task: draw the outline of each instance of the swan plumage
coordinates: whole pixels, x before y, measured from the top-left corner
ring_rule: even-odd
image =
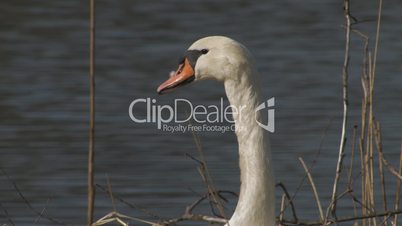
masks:
[[[260,86],[258,73],[254,66],[253,58],[247,48],[235,40],[222,36],[209,36],[201,39],[193,43],[189,48],[179,66],[178,70],[165,82],[159,86],[157,91],[161,94],[172,90],[187,83],[208,79],[218,80],[224,84],[225,91],[230,104],[242,110],[241,114],[233,114],[236,129],[236,133],[239,149],[239,161],[241,185],[239,199],[235,211],[226,226],[275,226],[275,181],[273,171],[270,146],[266,131],[257,124],[256,120],[265,120],[264,111],[255,111],[258,105],[262,103]]]

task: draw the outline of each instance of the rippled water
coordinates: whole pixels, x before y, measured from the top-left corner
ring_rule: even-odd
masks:
[[[170,95],[158,96],[155,91],[158,84],[166,79],[168,72],[176,68],[177,60],[191,43],[200,37],[217,34],[230,36],[246,45],[255,56],[266,96],[276,98],[276,131],[271,137],[277,180],[284,182],[293,194],[304,174],[297,158],[301,156],[310,164],[317,160],[313,173],[324,206],[328,202],[335,168],[342,110],[340,77],[343,54],[342,6],[339,1],[304,1],[288,0],[277,2],[255,1],[134,1],[123,0],[119,1],[98,1],[97,22],[96,183],[105,185],[109,176],[115,194],[130,202],[167,217],[180,215],[186,206],[206,190],[197,172],[195,162],[186,157],[185,153],[197,156],[196,148],[191,133],[168,133],[157,130],[155,124],[135,124],[128,117],[128,105],[136,98],[154,97],[161,104],[171,103],[175,97],[187,98],[196,104],[218,104],[224,93],[222,85],[214,82],[205,82],[185,87]],[[86,173],[88,110],[88,14],[88,4],[84,1],[1,1],[0,9],[0,166],[7,171],[33,206],[39,210],[45,207],[50,215],[67,223],[84,224],[86,209]],[[402,4],[396,0],[384,1],[383,20],[377,73],[375,114],[382,123],[385,151],[392,164],[397,164],[402,130],[402,75],[402,25]],[[220,189],[237,191],[239,186],[236,143],[234,134],[203,132],[200,137],[216,185]],[[9,181],[2,175],[0,179],[0,203],[17,225],[32,225],[36,217],[19,196]],[[359,123],[360,71],[362,44],[355,35],[352,42],[351,95],[351,126]],[[360,1],[352,1],[353,16],[368,21],[356,26],[371,35],[375,29],[376,1]],[[318,215],[308,184],[304,184],[295,201],[300,218],[317,219]],[[96,218],[113,209],[111,200],[100,190],[96,200]],[[118,203],[117,209],[133,216],[144,216],[144,214]],[[350,203],[344,203],[347,207],[340,214],[350,215]],[[1,210],[0,223],[8,223]],[[228,214],[236,203],[233,199],[227,210]],[[41,219],[39,225],[53,224]],[[317,157],[321,139],[322,149]]]

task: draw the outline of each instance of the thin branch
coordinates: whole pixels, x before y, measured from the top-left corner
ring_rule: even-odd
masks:
[[[46,208],[49,203],[50,199],[47,199],[45,206],[43,207],[41,213],[40,211],[40,215],[38,215],[33,224],[33,226],[37,225],[37,224],[44,214],[46,210]]]
[[[89,62],[89,75],[90,97],[90,112],[89,139],[88,162],[88,198],[87,202],[88,207],[87,212],[87,224],[88,226],[92,225],[93,220],[94,208],[95,191],[94,180],[94,154],[95,122],[95,0],[90,0],[90,42],[89,53],[90,57]]]
[[[117,212],[117,208],[116,207],[114,195],[113,193],[111,184],[110,179],[108,175],[106,175],[107,179],[108,193],[112,203],[112,205],[114,212]]]
[[[354,194],[352,190],[351,189],[348,193],[351,197],[354,202],[358,204],[365,210],[371,211],[371,209],[359,200]]]
[[[7,220],[10,224],[14,226],[15,225],[9,214],[7,210],[1,203],[0,201],[0,206],[4,213],[4,215]]]
[[[320,214],[320,218],[323,222],[324,218],[324,216],[321,204],[319,197],[314,181],[308,168],[305,163],[301,157],[299,157],[299,161],[300,161],[307,175],[311,185],[314,196],[315,197],[318,208]]]
[[[119,196],[115,194],[113,194],[113,198],[133,209],[135,209],[149,216],[159,220],[163,218],[158,215],[150,211],[138,206],[131,203],[130,203]],[[106,193],[110,196],[111,191],[102,186],[98,184],[95,185],[102,191]]]
[[[377,16],[377,21],[376,34],[375,47],[374,51],[373,68],[373,81],[374,81],[375,75],[376,69],[376,65],[378,53],[378,49],[380,36],[381,16],[382,18],[382,0],[379,0],[379,4]],[[372,85],[374,85],[374,82],[373,83]]]
[[[293,200],[290,196],[288,192],[286,187],[285,186],[282,182],[279,182],[275,185],[278,186],[283,190],[283,191],[286,196],[291,207],[294,222],[298,222],[298,219],[295,208],[293,201]]]
[[[42,212],[35,209],[24,195],[17,185],[15,181],[8,175],[4,169],[0,168],[0,171],[12,185],[13,186],[15,191],[17,192],[19,196],[24,202],[30,210],[38,216],[40,216],[45,219],[46,219],[51,222],[60,225],[65,225],[65,226],[69,225],[50,216],[45,213],[42,213]]]
[[[383,222],[380,222],[382,223],[378,226],[387,225],[389,224],[387,224],[389,219],[390,219],[392,215],[387,215],[389,216],[384,216],[384,218]]]

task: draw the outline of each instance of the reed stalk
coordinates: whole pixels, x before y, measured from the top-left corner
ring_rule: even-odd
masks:
[[[341,174],[342,166],[344,155],[345,146],[347,138],[346,137],[346,130],[348,119],[348,107],[349,103],[348,96],[348,81],[349,59],[350,39],[351,23],[350,8],[350,4],[349,0],[344,0],[344,14],[346,27],[345,38],[345,44],[344,59],[342,73],[342,82],[343,104],[343,113],[342,128],[339,149],[337,165],[336,169],[336,173],[333,185],[333,188],[331,202],[327,210],[325,218],[324,225],[325,225],[330,213],[331,212],[334,217],[336,217],[336,213],[337,195],[338,185]]]
[[[94,180],[94,156],[95,142],[94,144],[95,136],[95,0],[90,0],[90,32],[89,63],[89,75],[90,97],[90,114],[89,118],[90,123],[89,128],[89,139],[88,162],[88,191],[87,225],[91,226],[93,222],[94,208],[95,191]]]
[[[399,205],[401,192],[401,180],[399,179],[397,179],[396,192],[395,197],[395,201],[394,208],[395,210],[399,209]],[[399,174],[402,174],[402,138],[401,140],[400,154],[399,165]],[[393,225],[395,225],[396,226],[398,222],[398,215],[395,215],[393,221]]]

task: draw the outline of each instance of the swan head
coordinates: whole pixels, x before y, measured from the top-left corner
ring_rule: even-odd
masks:
[[[160,85],[156,91],[160,94],[164,94],[186,84],[196,81],[207,79],[212,79],[224,82],[227,80],[238,80],[242,74],[238,72],[250,68],[249,53],[245,47],[236,41],[227,37],[221,36],[210,36],[198,40],[191,45],[180,62],[177,71],[171,73],[170,78]]]

